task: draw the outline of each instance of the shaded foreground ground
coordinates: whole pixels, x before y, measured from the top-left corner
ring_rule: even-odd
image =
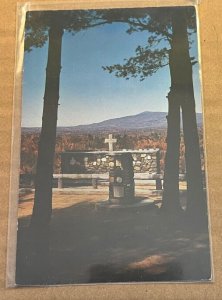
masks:
[[[48,266],[47,271],[37,275],[30,262],[30,236],[28,228],[33,201],[33,194],[24,195],[21,199],[19,207],[19,220],[17,266],[17,284],[52,284],[75,283],[118,282],[161,281],[175,281],[206,280],[211,277],[208,233],[207,223],[195,224],[194,220],[189,220],[185,217],[176,218],[164,216],[156,205],[133,208],[111,209],[98,207],[96,203],[107,198],[106,191],[102,189],[88,193],[67,193],[55,192],[53,198],[53,215],[50,227],[49,238],[49,251],[47,259]],[[156,197],[157,204],[159,199]]]

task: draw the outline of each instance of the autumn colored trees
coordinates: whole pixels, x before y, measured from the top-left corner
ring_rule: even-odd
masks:
[[[60,173],[61,169],[61,152],[70,151],[94,150],[98,149],[102,150],[106,150],[107,146],[104,144],[105,134],[85,134],[69,133],[57,133],[55,151],[53,173]],[[129,149],[144,149],[157,148],[161,150],[161,171],[164,172],[164,157],[167,149],[166,136],[166,129],[159,130],[137,132],[131,132],[115,134],[117,141],[115,147],[118,151],[124,148]],[[22,132],[21,151],[21,155],[20,174],[35,174],[38,152],[39,132],[28,133]],[[183,134],[181,134],[179,169],[180,174],[186,174],[185,157],[185,147]],[[201,160],[202,170],[204,170],[203,133],[201,127],[199,129]]]

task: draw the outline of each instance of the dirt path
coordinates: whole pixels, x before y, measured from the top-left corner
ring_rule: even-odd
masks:
[[[174,218],[164,216],[156,206],[150,206],[137,208],[117,209],[98,209],[95,203],[104,199],[108,195],[102,192],[97,195],[93,194],[86,195],[82,194],[77,195],[56,193],[53,197],[53,214],[50,229],[49,269],[45,283],[51,284],[72,283],[113,282],[152,281],[180,281],[209,279],[210,275],[209,244],[207,229],[207,224],[195,229],[190,221],[184,217]],[[28,227],[33,201],[33,194],[24,196],[21,200],[19,211],[20,216],[19,223],[17,277],[18,283],[39,283],[35,278],[35,272],[26,267],[29,240]]]

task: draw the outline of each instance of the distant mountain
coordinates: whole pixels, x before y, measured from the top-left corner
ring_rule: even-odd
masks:
[[[139,114],[106,120],[101,122],[84,125],[80,125],[71,127],[59,127],[58,130],[85,132],[91,132],[98,131],[96,132],[106,131],[115,132],[124,131],[131,130],[129,131],[136,130],[159,129],[165,129],[167,126],[167,122],[166,118],[167,114],[166,112],[152,112],[146,111]],[[197,122],[198,126],[202,126],[202,114],[197,112]]]
[[[58,127],[57,130],[58,133],[63,132],[76,132],[80,133],[91,132],[89,133],[98,132],[104,132],[108,131],[111,132],[115,132],[139,130],[160,129],[165,129],[167,126],[167,122],[166,118],[167,114],[166,112],[152,112],[146,111],[135,115],[127,116],[123,117],[106,120],[101,122],[83,125],[63,127]],[[196,113],[198,126],[202,126],[202,113]],[[36,131],[40,128],[27,128],[27,127],[22,129],[26,132]]]

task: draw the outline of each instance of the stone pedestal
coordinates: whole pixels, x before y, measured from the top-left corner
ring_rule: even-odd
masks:
[[[134,181],[133,160],[132,155],[129,153],[122,153],[121,155],[117,155],[110,158],[113,166],[110,170],[109,175],[109,201],[112,203],[127,204],[132,203],[135,199],[135,186]]]

